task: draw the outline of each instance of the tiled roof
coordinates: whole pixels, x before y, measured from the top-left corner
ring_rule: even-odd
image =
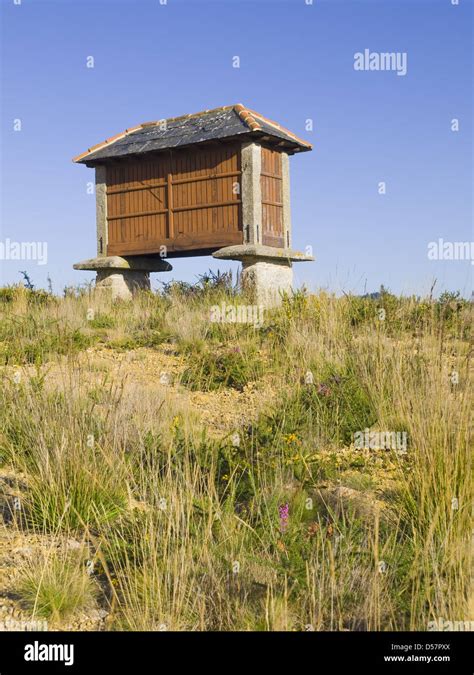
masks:
[[[277,123],[266,118],[262,115],[245,107],[241,103],[202,112],[143,124],[130,128],[90,148],[85,152],[75,157],[73,161],[88,164],[92,164],[106,160],[175,148],[218,139],[229,139],[247,135],[256,139],[267,137],[290,153],[311,150],[311,145]]]

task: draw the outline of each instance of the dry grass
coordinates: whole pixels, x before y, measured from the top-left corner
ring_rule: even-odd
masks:
[[[40,556],[29,560],[20,571],[18,590],[22,598],[23,604],[29,607],[33,617],[42,617],[56,624],[80,610],[84,610],[92,607],[98,590],[96,584],[87,571],[87,560],[82,550],[72,552],[51,548]]]
[[[131,305],[97,303],[88,293],[60,300],[44,298],[38,303],[21,290],[2,303],[3,379],[0,406],[0,452],[4,467],[24,477],[26,487],[18,530],[52,532],[59,542],[71,537],[84,539],[94,553],[97,602],[108,608],[110,629],[141,630],[424,630],[433,619],[469,620],[470,508],[472,492],[470,441],[470,305],[455,299],[444,302],[395,298],[387,293],[379,300],[298,295],[267,316],[262,327],[208,322],[211,305],[247,301],[210,288],[195,294],[144,295]],[[90,578],[84,586],[82,572],[59,556],[39,562],[20,592],[60,618],[63,607],[86,606],[90,599]],[[233,388],[243,394],[255,380],[275,389],[272,406],[226,432],[208,428],[192,402],[193,390],[205,399]],[[148,353],[166,347],[181,364],[171,385],[153,389],[142,384]],[[352,435],[368,426],[373,430],[407,432],[408,452],[354,447]],[[114,355],[142,349],[122,380],[117,371],[92,366],[98,346]],[[288,523],[282,523],[281,506],[288,505]],[[61,378],[48,376],[48,370],[60,368]]]

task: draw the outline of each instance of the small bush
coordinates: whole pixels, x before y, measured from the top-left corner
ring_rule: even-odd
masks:
[[[105,314],[99,314],[89,321],[88,324],[90,328],[103,329],[113,328],[115,325],[115,320],[112,316]]]
[[[5,303],[12,303],[16,298],[18,294],[18,287],[14,286],[9,286],[0,288],[0,302]]]
[[[263,363],[254,345],[236,346],[223,349],[218,353],[205,348],[185,371],[182,377],[182,384],[193,390],[200,390],[209,391],[219,389],[223,387],[230,387],[242,391],[245,385],[261,376],[263,369]]]
[[[66,355],[74,354],[91,346],[97,339],[92,335],[87,335],[77,328],[72,328],[68,326],[61,326],[56,320],[48,319],[39,320],[33,314],[27,314],[4,319],[0,324],[0,359],[5,364],[33,363],[40,364],[49,360],[53,354]]]
[[[103,524],[116,518],[122,513],[126,505],[126,500],[123,490],[110,484],[110,480],[104,482],[103,477],[93,475],[85,469],[75,466],[69,467],[65,464],[63,468],[68,474],[61,476],[53,476],[35,477],[32,481],[25,507],[28,525],[37,529],[53,532],[59,528],[77,530],[88,525],[95,526]]]
[[[350,445],[356,431],[369,427],[376,421],[375,409],[367,392],[349,361],[343,368],[327,364],[321,368],[315,365],[308,370],[314,375],[311,383],[297,385],[281,402],[276,409],[257,430],[257,436],[261,445],[272,443],[272,439],[290,434],[296,434],[305,438],[311,447],[321,447],[328,443]]]
[[[33,616],[41,617],[55,621],[69,617],[76,611],[90,607],[93,603],[98,592],[98,588],[88,574],[84,552],[73,554],[54,550],[28,562],[21,572],[19,583],[19,593],[25,606],[32,612]]]

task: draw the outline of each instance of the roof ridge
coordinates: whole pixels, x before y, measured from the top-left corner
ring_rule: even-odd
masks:
[[[253,116],[252,111],[240,103],[233,106],[234,110],[239,116],[242,121],[248,126],[251,131],[259,131],[263,128],[258,124]]]
[[[267,123],[286,133],[287,134],[292,137],[300,143],[308,147],[312,148],[312,144],[305,141],[292,132],[288,129],[277,122],[266,117],[260,113],[251,109],[247,108],[249,114],[263,120]]]

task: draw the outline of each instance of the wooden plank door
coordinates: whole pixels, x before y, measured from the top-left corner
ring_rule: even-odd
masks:
[[[262,244],[270,246],[284,248],[285,244],[284,238],[283,215],[282,176],[282,168],[281,153],[270,148],[262,147],[261,181],[262,203]]]

